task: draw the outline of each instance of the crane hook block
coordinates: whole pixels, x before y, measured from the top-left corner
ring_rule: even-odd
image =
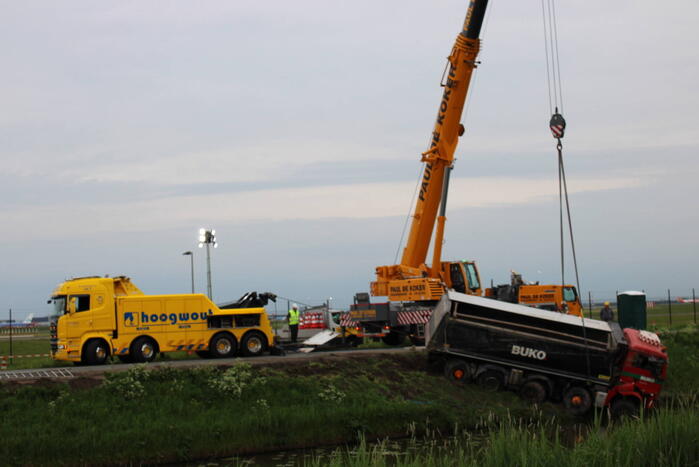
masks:
[[[559,139],[563,138],[566,126],[566,122],[562,115],[557,112],[551,117],[550,123],[550,128],[552,132],[554,138]]]

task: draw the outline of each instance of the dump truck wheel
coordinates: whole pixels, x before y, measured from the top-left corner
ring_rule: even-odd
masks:
[[[519,393],[522,398],[526,401],[530,403],[539,404],[543,402],[547,399],[547,392],[546,388],[542,382],[534,380],[531,380],[524,383],[521,387]]]
[[[634,402],[635,401],[625,398],[617,399],[611,404],[610,413],[612,419],[620,421],[631,419],[638,419],[640,414],[639,404]]]
[[[102,339],[95,339],[88,342],[85,346],[82,359],[85,364],[92,365],[99,365],[104,364],[109,356],[109,347]]]
[[[198,350],[200,351],[195,351],[196,355],[200,357],[200,358],[207,359],[211,358],[211,353],[207,350]]]
[[[151,338],[145,337],[139,337],[131,344],[130,353],[133,361],[138,363],[151,362],[156,358],[158,352],[156,343]]]
[[[462,360],[451,359],[447,362],[444,368],[444,372],[447,379],[453,382],[458,383],[463,383],[467,381],[471,378],[471,372],[469,367],[467,363]]]
[[[246,356],[256,356],[262,354],[266,350],[267,346],[267,341],[264,335],[258,332],[250,332],[244,336],[242,341],[241,346],[242,353]]]
[[[490,392],[495,392],[499,390],[504,386],[503,375],[499,371],[493,370],[486,370],[477,377],[477,382],[479,386],[486,390]]]
[[[387,335],[382,337],[382,341],[386,344],[392,346],[397,346],[402,344],[405,340],[405,336],[406,335],[392,331]]]
[[[563,397],[563,401],[566,408],[574,415],[583,415],[589,411],[592,406],[592,398],[589,391],[583,387],[575,386],[566,391]]]
[[[211,341],[209,347],[209,353],[214,358],[230,358],[234,357],[237,350],[237,342],[234,336],[227,333],[221,333],[214,336]]]

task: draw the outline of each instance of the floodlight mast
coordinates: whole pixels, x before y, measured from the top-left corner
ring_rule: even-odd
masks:
[[[212,291],[211,270],[210,247],[212,244],[214,248],[217,248],[217,244],[215,234],[215,230],[202,228],[199,231],[199,243],[198,245],[200,249],[206,244],[207,264],[207,295],[209,299],[213,301]]]

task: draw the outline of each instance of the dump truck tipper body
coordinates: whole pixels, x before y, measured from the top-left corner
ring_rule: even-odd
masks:
[[[548,399],[561,400],[575,413],[585,413],[593,404],[610,407],[618,412],[635,407],[652,408],[666,376],[667,354],[656,334],[632,329],[621,329],[616,323],[585,319],[574,316],[449,291],[443,298],[433,312],[427,327],[427,347],[431,361],[444,364],[446,376],[454,380],[474,379],[482,385],[492,388],[508,387],[522,391],[524,396],[538,402]]]

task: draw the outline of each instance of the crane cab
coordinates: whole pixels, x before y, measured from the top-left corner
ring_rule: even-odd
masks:
[[[461,261],[457,262],[443,262],[442,265],[443,276],[448,288],[461,293],[481,296],[482,290],[478,270],[474,261]]]

